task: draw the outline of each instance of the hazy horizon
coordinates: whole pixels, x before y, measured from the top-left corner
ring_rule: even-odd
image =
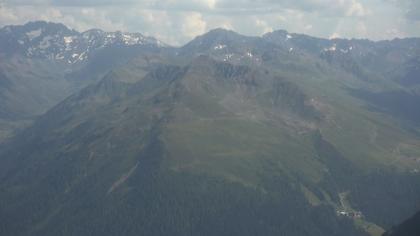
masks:
[[[83,31],[93,28],[98,28],[108,31],[117,31],[138,32],[158,38],[169,44],[178,46],[184,44],[195,37],[216,28],[230,29],[243,35],[258,36],[271,31],[282,29],[292,33],[299,33],[324,38],[346,38],[369,39],[375,41],[420,36],[420,2],[409,0],[398,1],[390,0],[305,0],[294,1],[286,0],[281,1],[261,0],[257,1],[241,0],[232,1],[222,0],[206,0],[182,1],[167,0],[163,1],[147,0],[130,0],[118,1],[112,0],[100,1],[96,0],[82,1],[54,0],[1,0],[0,5],[0,26],[24,24],[29,21],[41,20],[62,23],[69,27],[79,31]]]
[[[328,37],[330,38],[299,32],[291,32],[284,29],[275,29],[272,31],[263,33],[259,35],[253,35],[245,34],[235,31],[235,30],[222,27],[218,27],[212,28],[207,30],[201,34],[195,36],[189,40],[180,44],[173,44],[169,43],[154,35],[147,34],[143,32],[139,31],[130,31],[120,30],[116,29],[115,31],[108,31],[98,27],[89,28],[85,30],[80,30],[70,27],[64,23],[51,21],[36,20],[34,21],[28,21],[21,24],[14,24],[1,26],[0,29],[9,26],[21,26],[25,25],[29,23],[38,22],[43,22],[57,24],[62,24],[68,28],[76,31],[80,33],[86,32],[90,30],[94,30],[96,29],[101,30],[107,32],[111,32],[134,33],[139,33],[145,36],[154,38],[170,46],[175,47],[182,47],[186,45],[197,37],[202,36],[212,31],[220,29],[234,32],[243,36],[250,37],[262,37],[266,34],[278,31],[285,31],[289,34],[294,35],[305,35],[316,38],[325,39],[333,39],[356,40],[367,40],[375,42],[385,41],[389,41],[401,39],[416,38],[420,38],[420,36],[404,37],[399,37],[397,36],[393,38],[385,39],[378,39],[378,40],[366,38],[359,38],[353,37],[349,38],[345,37]]]

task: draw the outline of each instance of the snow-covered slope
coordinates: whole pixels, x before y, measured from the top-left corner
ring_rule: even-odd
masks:
[[[22,26],[6,26],[0,30],[0,54],[21,54],[31,58],[35,57],[49,59],[71,64],[82,62],[87,60],[96,50],[112,46],[134,47],[137,46],[156,48],[167,47],[166,44],[154,38],[145,36],[139,33],[110,32],[106,32],[96,29],[89,30],[81,33],[70,29],[61,24],[50,23],[40,21],[28,23]]]

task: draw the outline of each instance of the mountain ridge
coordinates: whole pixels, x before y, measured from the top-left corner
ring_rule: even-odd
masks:
[[[63,80],[80,85],[64,98],[56,99],[28,125],[0,145],[0,230],[12,235],[136,235],[140,232],[150,235],[327,235],[368,235],[377,236],[415,212],[420,195],[419,182],[420,130],[416,117],[406,113],[417,104],[405,100],[415,101],[419,91],[416,77],[416,42],[350,44],[282,33],[268,37],[247,37],[230,31],[216,30],[197,38],[181,48],[160,48],[117,46],[98,51],[96,57],[87,58],[86,65],[100,63],[82,74],[75,64],[65,63],[62,68],[72,71]],[[10,86],[29,73],[9,78],[20,66],[4,66],[8,80],[0,81],[0,97],[2,87],[13,91]],[[29,61],[42,63],[48,68],[50,59],[24,58]],[[51,71],[28,70],[38,73],[26,81],[32,81]],[[408,88],[400,81],[410,81]]]
[[[145,45],[152,47],[167,47],[166,44],[154,38],[144,36],[139,33],[124,33],[120,31],[114,32],[107,32],[97,29],[92,29],[82,32],[71,30],[61,23],[54,23],[41,21],[31,22],[21,26],[6,26],[0,29],[0,42],[9,46],[3,49],[3,53],[14,53],[19,52],[24,54],[29,57],[38,57],[51,59],[71,64],[83,62],[89,57],[91,52],[101,48],[116,45],[130,46]]]

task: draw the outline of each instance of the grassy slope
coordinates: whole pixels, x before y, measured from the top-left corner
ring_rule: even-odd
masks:
[[[30,227],[19,232],[70,234],[90,232],[86,222],[91,222],[99,215],[104,216],[93,223],[92,234],[110,234],[123,231],[128,235],[146,229],[156,235],[170,234],[175,235],[207,235],[262,232],[269,235],[287,231],[291,235],[342,235],[343,231],[352,235],[357,234],[348,219],[337,218],[335,212],[341,191],[349,190],[348,182],[362,180],[352,176],[338,178],[334,171],[347,168],[364,174],[387,165],[404,166],[405,160],[390,156],[387,152],[394,142],[412,142],[413,137],[401,130],[391,121],[365,109],[362,102],[347,95],[342,85],[359,83],[353,78],[345,75],[349,82],[338,81],[333,71],[328,71],[327,77],[321,77],[319,69],[308,67],[300,73],[298,67],[283,66],[292,70],[280,70],[273,74],[244,70],[240,68],[201,59],[192,64],[184,75],[185,69],[171,66],[158,69],[144,78],[145,70],[123,68],[110,75],[98,84],[69,99],[46,115],[35,128],[28,131],[26,144],[20,144],[27,149],[17,157],[25,167],[18,174],[9,173],[0,177],[8,179],[1,187],[7,191],[0,206],[3,217],[12,216],[1,226],[10,231],[19,230],[19,216],[27,213]],[[40,194],[29,198],[24,197],[27,191],[31,192],[41,188]],[[311,107],[323,116],[319,122],[312,115]],[[359,203],[366,198],[362,194],[353,205],[363,208]],[[42,199],[40,206],[30,207],[34,199]],[[245,225],[235,229],[229,226],[239,222]],[[9,206],[16,198],[20,199],[20,205]],[[376,134],[372,136],[372,130],[379,125]],[[381,220],[369,214],[369,220]],[[317,148],[317,142],[321,142],[324,149]],[[158,227],[157,222],[166,222]]]
[[[409,207],[406,205],[407,201],[401,201],[404,195],[408,198],[417,194],[419,189],[414,186],[418,179],[417,171],[419,167],[417,150],[420,143],[418,136],[401,125],[401,123],[407,123],[394,116],[376,111],[371,106],[367,101],[353,97],[349,91],[350,88],[377,91],[397,90],[401,89],[400,85],[390,82],[378,83],[378,81],[363,81],[341,71],[329,67],[318,62],[311,68],[318,68],[309,73],[303,68],[299,74],[286,69],[293,66],[285,66],[277,72],[300,86],[318,108],[323,111],[324,120],[319,127],[323,137],[329,142],[348,160],[357,167],[356,172],[347,179],[353,179],[355,186],[360,181],[360,187],[342,184],[345,190],[350,190],[350,199],[358,210],[364,211],[366,218],[386,228],[396,223],[407,215],[413,214],[417,206],[416,200],[409,200],[414,204]],[[295,66],[301,66],[300,62]],[[392,204],[396,207],[388,207]],[[387,215],[388,219],[382,216]],[[380,187],[376,185],[385,185]]]

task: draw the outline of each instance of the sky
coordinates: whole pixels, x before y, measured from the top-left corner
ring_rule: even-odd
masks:
[[[98,28],[108,31],[118,31],[139,32],[149,36],[153,36],[165,42],[175,46],[184,44],[195,37],[215,28],[223,28],[230,29],[245,35],[259,35],[279,29],[283,29],[293,33],[302,33],[325,38],[367,38],[373,40],[378,40],[409,37],[420,37],[420,0],[0,0],[0,26],[9,25],[23,24],[29,21],[42,20],[53,22],[59,22],[79,31],[83,31],[93,28]]]

